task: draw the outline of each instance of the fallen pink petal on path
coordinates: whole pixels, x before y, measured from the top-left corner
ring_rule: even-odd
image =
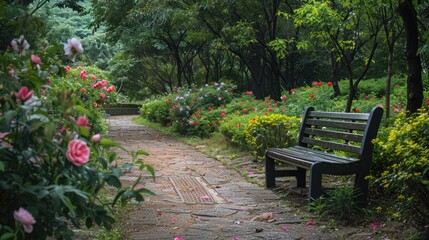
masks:
[[[204,200],[209,200],[212,198],[209,196],[202,196],[201,199]]]
[[[289,227],[287,226],[282,226],[281,229],[285,231],[288,231],[289,229]]]

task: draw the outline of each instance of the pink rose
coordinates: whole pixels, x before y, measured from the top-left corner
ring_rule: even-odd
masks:
[[[99,94],[101,99],[104,99],[105,98],[105,94],[103,93],[101,93]]]
[[[97,79],[95,75],[91,75],[91,79],[95,81]]]
[[[33,55],[32,53],[30,58],[33,63],[39,65],[43,64],[43,63],[40,57],[34,54]]]
[[[101,139],[101,135],[99,134],[95,134],[94,136],[93,134],[92,141],[95,142],[99,142]]]
[[[66,154],[67,159],[73,164],[77,166],[81,166],[89,161],[90,150],[89,149],[84,141],[76,139],[69,141],[68,148]]]
[[[0,139],[4,139],[9,133],[10,135],[10,132],[0,132]]]
[[[20,100],[24,102],[32,97],[33,91],[29,91],[29,89],[25,86],[24,86],[17,92],[19,93],[15,93],[16,98],[19,100]]]
[[[107,80],[104,80],[104,78],[101,82],[101,86],[105,87],[106,85],[107,87]]]
[[[86,79],[87,78],[87,74],[86,70],[83,70],[81,71],[79,76],[81,77],[79,78]]]
[[[115,90],[115,86],[111,85],[111,86],[107,88],[107,92],[113,92]]]
[[[89,130],[90,128],[89,121],[87,117],[85,116],[80,116],[77,121],[77,125],[80,126],[84,127]]]
[[[71,71],[71,67],[70,66],[66,66],[65,69],[66,73],[69,73]]]
[[[33,231],[33,227],[32,225],[36,223],[36,222],[31,213],[30,213],[25,209],[21,207],[20,207],[18,211],[14,211],[14,219],[22,224],[25,232],[30,233]]]

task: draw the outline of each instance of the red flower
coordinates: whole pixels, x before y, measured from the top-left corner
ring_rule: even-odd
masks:
[[[24,102],[32,97],[33,91],[29,91],[29,89],[25,86],[24,86],[16,93],[15,94],[15,95],[17,99],[18,100],[22,100],[20,101]]]
[[[253,94],[252,91],[246,91],[245,94],[248,95],[252,95]]]
[[[320,88],[323,84],[320,80],[317,84]]]
[[[80,90],[84,93],[86,93],[88,91],[84,88],[83,88]]]
[[[271,108],[266,109],[270,112],[272,112],[274,110]]]
[[[295,93],[295,89],[293,88],[289,91],[293,94]]]
[[[312,99],[315,98],[315,94],[313,93],[311,94],[310,95],[311,100]]]
[[[115,90],[115,86],[112,85],[105,90],[108,92],[113,92]]]
[[[91,75],[91,79],[95,81],[97,79],[95,75]]]
[[[285,101],[287,97],[284,95],[283,95],[279,98],[284,101],[284,99]]]
[[[79,76],[81,77],[79,78],[86,79],[87,78],[87,74],[86,70],[83,70],[81,71]]]
[[[105,98],[105,94],[103,93],[101,93],[99,94],[101,99],[104,99]]]
[[[247,113],[247,109],[246,108],[242,110],[243,113]]]
[[[332,86],[332,82],[328,82],[327,84],[329,88],[330,87]]]

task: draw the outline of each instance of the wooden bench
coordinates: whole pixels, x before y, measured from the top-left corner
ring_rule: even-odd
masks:
[[[306,187],[306,169],[310,170],[309,200],[311,201],[321,196],[322,192],[322,174],[339,175],[356,175],[354,187],[360,190],[359,201],[366,203],[368,192],[368,182],[366,178],[369,174],[372,157],[373,147],[372,140],[376,137],[383,113],[383,109],[380,107],[373,108],[370,113],[342,113],[315,111],[313,107],[308,107],[304,113],[299,133],[297,146],[286,148],[270,148],[265,152],[266,182],[266,188],[275,187],[275,177],[296,176],[298,187]],[[276,170],[276,160],[282,163],[293,165],[297,169],[290,169]],[[353,157],[342,156],[335,154],[335,151],[342,151]]]

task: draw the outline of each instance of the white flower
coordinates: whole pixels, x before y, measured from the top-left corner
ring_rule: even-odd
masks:
[[[84,50],[81,44],[78,39],[74,38],[70,39],[68,39],[68,41],[64,46],[65,55],[66,55],[74,62],[77,54],[81,54]]]
[[[22,35],[18,38],[20,39],[14,39],[11,41],[11,45],[15,52],[16,52],[22,55],[25,54],[25,50],[29,49],[30,45],[25,39],[23,35]]]

